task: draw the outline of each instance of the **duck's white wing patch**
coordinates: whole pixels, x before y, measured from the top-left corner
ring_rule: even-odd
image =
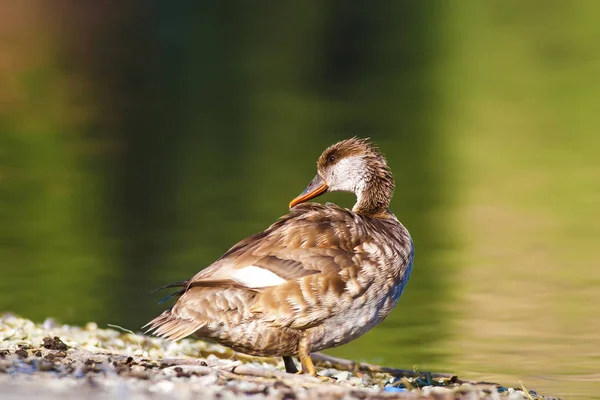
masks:
[[[230,278],[235,281],[249,288],[260,288],[264,287],[277,286],[286,282],[287,281],[271,271],[263,268],[251,265],[234,271]]]

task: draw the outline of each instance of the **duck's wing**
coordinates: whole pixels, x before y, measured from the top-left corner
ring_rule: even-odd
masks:
[[[361,250],[365,232],[361,232],[361,224],[356,223],[357,215],[339,207],[308,203],[298,206],[267,229],[236,244],[218,260],[188,281],[180,298],[169,313],[181,318],[197,320],[196,328],[180,329],[177,335],[168,334],[168,327],[156,329],[158,333],[167,332],[166,336],[178,338],[197,330],[201,319],[203,325],[228,313],[235,313],[237,318],[251,318],[260,319],[273,325],[301,329],[316,325],[333,314],[345,297],[356,295],[366,289],[370,283],[366,279],[359,283],[358,266],[368,261],[369,253]],[[150,323],[152,327],[171,324],[174,330],[178,325],[173,322],[156,320]]]
[[[355,215],[347,210],[332,206],[324,206],[320,204],[308,203],[294,208],[291,213],[283,217],[267,229],[240,242],[234,246],[212,265],[200,272],[189,281],[189,287],[216,285],[239,285],[254,289],[262,289],[283,284],[310,275],[335,273],[352,265],[356,254],[356,246],[361,242],[356,231]]]

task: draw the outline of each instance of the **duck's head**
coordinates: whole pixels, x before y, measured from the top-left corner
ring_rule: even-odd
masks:
[[[322,153],[317,162],[317,174],[304,191],[289,203],[291,208],[298,204],[318,196],[326,192],[338,191],[355,193],[358,201],[353,208],[354,212],[366,215],[377,215],[386,212],[394,190],[394,180],[385,158],[367,139],[352,138],[337,143],[329,147]]]

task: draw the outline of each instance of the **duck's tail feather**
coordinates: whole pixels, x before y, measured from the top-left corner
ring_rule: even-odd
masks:
[[[158,288],[149,293],[152,294],[164,289],[178,287],[187,287],[189,280],[183,280],[185,281],[181,281],[166,285]]]
[[[170,294],[158,302],[157,304],[161,304],[165,302],[173,297],[177,296],[181,296],[184,292],[185,294],[186,289],[182,289],[178,291]]]
[[[180,318],[172,314],[172,309],[169,309],[141,328],[146,329],[146,333],[152,333],[157,336],[165,338],[174,341],[178,340],[190,335],[200,328],[202,324],[192,320]]]

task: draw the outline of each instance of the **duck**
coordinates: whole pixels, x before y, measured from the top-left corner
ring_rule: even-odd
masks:
[[[178,299],[171,307],[145,325],[147,332],[175,341],[191,335],[214,342],[251,356],[282,357],[286,372],[318,376],[310,353],[345,344],[361,336],[386,318],[397,304],[411,274],[414,257],[414,246],[409,232],[389,209],[394,189],[394,179],[383,154],[367,139],[354,137],[335,143],[323,152],[317,162],[317,173],[304,191],[289,203],[289,212],[266,229],[237,243],[215,261],[188,280],[165,286],[181,288],[173,294]],[[357,201],[351,210],[330,203],[323,204],[308,201],[325,193],[337,191],[354,193]],[[301,371],[297,370],[293,357],[300,359]]]

